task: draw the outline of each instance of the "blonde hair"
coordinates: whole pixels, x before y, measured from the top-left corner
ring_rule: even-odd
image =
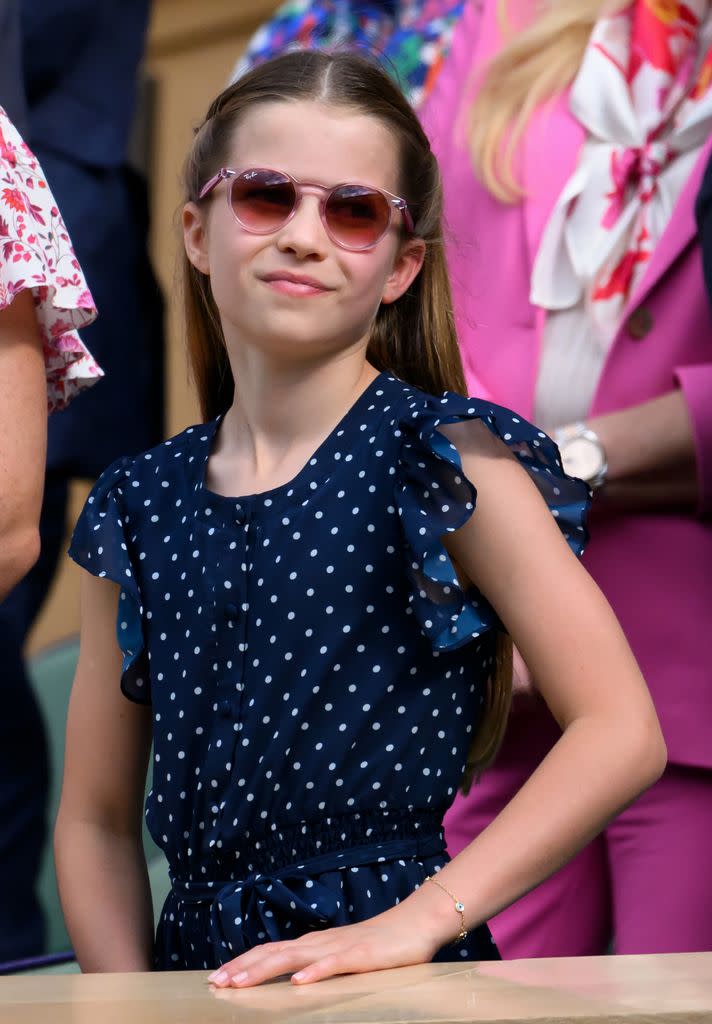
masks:
[[[491,193],[504,203],[516,203],[524,194],[514,168],[515,156],[521,137],[534,110],[567,88],[578,72],[593,26],[602,14],[615,14],[630,4],[630,0],[543,0],[538,14],[529,25],[519,30],[512,28],[507,13],[507,0],[497,0],[498,14],[505,45],[488,65],[468,116],[471,157],[477,175]]]
[[[404,381],[435,395],[447,390],[466,395],[466,385],[454,323],[442,228],[442,188],[437,161],[417,117],[397,87],[375,63],[354,54],[303,51],[287,54],[257,66],[221,93],[212,103],[190,149],[183,170],[184,200],[198,202],[201,186],[224,164],[237,126],[247,111],[260,103],[316,99],[367,113],[385,124],[398,144],[400,163],[399,193],[407,200],[415,220],[415,235],[427,244],[421,272],[406,293],[393,303],[380,306],[367,347],[367,358],[377,369],[392,372]],[[189,359],[204,418],[210,419],[227,410],[233,401],[234,383],[218,311],[211,290],[209,277],[196,270],[183,250],[181,258],[185,328]],[[488,684],[487,700],[467,760],[463,789],[468,790],[472,777],[492,761],[505,730],[511,694],[511,639],[499,632],[494,670]]]

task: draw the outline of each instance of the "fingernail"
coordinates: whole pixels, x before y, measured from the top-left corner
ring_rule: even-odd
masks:
[[[299,982],[303,980],[305,976],[305,972],[301,971],[296,973],[292,975],[292,980],[296,982]]]
[[[214,982],[218,984],[222,984],[228,980],[228,973],[223,970],[218,970],[209,976],[208,980]]]
[[[248,975],[246,971],[242,971],[235,975],[231,979],[233,984],[240,984],[247,980]]]

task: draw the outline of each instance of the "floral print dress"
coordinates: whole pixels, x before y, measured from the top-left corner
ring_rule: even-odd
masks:
[[[8,308],[16,295],[26,288],[32,290],[43,343],[46,371],[48,407],[50,412],[64,408],[78,392],[96,382],[104,374],[82,342],[77,332],[95,319],[97,312],[62,218],[38,162],[15,128],[2,107],[0,107],[0,309]]]

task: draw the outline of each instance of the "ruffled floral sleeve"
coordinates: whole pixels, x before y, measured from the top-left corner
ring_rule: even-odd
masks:
[[[125,456],[109,467],[98,480],[89,496],[75,528],[69,550],[70,556],[83,568],[97,577],[109,579],[120,585],[116,630],[118,643],[123,655],[121,689],[128,698],[138,703],[147,704],[151,702],[149,670],[143,635],[143,607],[139,579],[132,550],[130,518],[126,511],[124,499],[124,487],[130,486],[130,478],[133,459]]]
[[[401,419],[402,444],[396,488],[399,514],[406,543],[413,609],[423,630],[436,650],[458,647],[493,627],[502,627],[495,611],[474,586],[464,593],[441,537],[460,528],[472,515],[476,502],[476,488],[463,473],[459,452],[439,429],[441,425],[477,419],[510,448],[536,485],[573,552],[581,556],[588,537],[584,521],[590,504],[590,490],[584,482],[564,474],[557,446],[546,434],[505,408],[483,400],[469,399],[448,392],[438,399],[409,388],[409,414]]]
[[[81,390],[95,382],[104,374],[80,339],[77,330],[94,321],[97,312],[62,219],[38,162],[0,106],[0,309],[7,307],[22,289],[32,290],[44,348],[49,412],[61,409]]]

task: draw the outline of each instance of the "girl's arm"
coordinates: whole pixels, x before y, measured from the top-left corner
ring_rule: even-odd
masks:
[[[479,425],[464,424],[444,429],[460,450],[466,475],[478,484],[477,508],[471,519],[448,543],[451,553],[494,606],[536,679],[538,688],[562,729],[562,737],[509,805],[440,875],[441,880],[467,904],[469,924],[486,920],[557,870],[662,773],[666,758],[665,746],[648,690],[623,634],[605,598],[567,546],[535,488],[503,446]]]
[[[153,929],[152,905],[141,832],[142,808],[151,737],[151,709],[129,702],[120,691],[122,657],[115,636],[119,588],[115,583],[82,572],[82,619],[80,654],[69,705],[63,785],[54,838],[56,867],[60,896],[71,939],[82,971],[143,971],[152,969]]]
[[[43,350],[31,291],[22,290],[8,307],[0,309],[0,485],[0,601],[31,568],[39,554],[39,523],[44,477],[47,434],[47,396]]]
[[[556,871],[663,772],[667,754],[648,690],[615,617],[601,593],[569,549],[544,502],[514,457],[479,423],[442,428],[459,450],[466,475],[478,485],[475,514],[458,532],[446,538],[452,557],[493,604],[539,684],[539,688],[564,734],[517,795],[480,835],[437,875],[439,880],[464,903],[467,927],[484,922]],[[286,972],[298,971],[297,983],[315,981],[334,974],[358,972],[427,961],[458,934],[460,919],[450,898],[436,886],[427,883],[399,905],[369,921],[251,950],[224,967],[215,980],[218,985],[248,986]]]

